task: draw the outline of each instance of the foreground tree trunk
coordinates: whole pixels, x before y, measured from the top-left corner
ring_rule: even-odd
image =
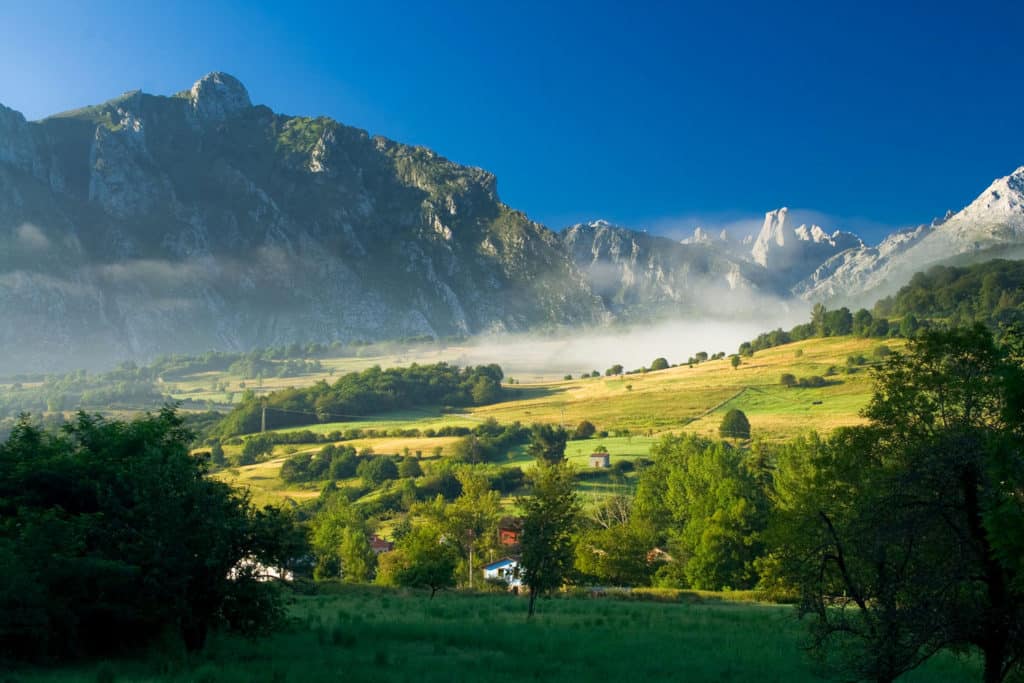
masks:
[[[535,602],[537,597],[538,591],[532,587],[530,590],[530,594],[528,612],[528,619],[534,615],[535,607]]]

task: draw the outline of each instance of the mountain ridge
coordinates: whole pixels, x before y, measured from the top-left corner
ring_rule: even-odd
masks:
[[[283,344],[424,336],[445,337],[694,316],[740,316],[804,306],[816,301],[870,305],[931,264],[1024,253],[1024,167],[992,183],[973,203],[943,220],[896,233],[870,247],[853,233],[793,222],[786,207],[767,212],[760,232],[741,241],[697,228],[690,239],[676,240],[595,220],[555,232],[500,201],[497,178],[485,169],[457,164],[425,147],[408,145],[323,117],[288,116],[253,103],[244,84],[228,74],[213,71],[173,96],[153,95],[134,89],[106,102],[31,120],[0,104],[0,304],[9,324],[0,331],[0,371],[66,369],[175,352],[237,350]]]

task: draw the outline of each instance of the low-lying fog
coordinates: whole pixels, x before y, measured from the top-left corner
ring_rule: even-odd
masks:
[[[582,373],[597,370],[602,373],[614,364],[621,364],[626,371],[650,365],[655,358],[665,357],[670,364],[685,363],[688,358],[701,351],[711,354],[718,352],[735,353],[740,343],[750,340],[759,334],[779,327],[788,328],[807,319],[806,312],[788,312],[787,319],[777,317],[756,320],[734,321],[693,320],[634,326],[628,329],[596,329],[545,336],[525,334],[492,335],[475,338],[463,346],[445,350],[452,354],[448,360],[459,365],[499,363],[506,375],[523,380],[559,377],[569,373],[575,377]]]

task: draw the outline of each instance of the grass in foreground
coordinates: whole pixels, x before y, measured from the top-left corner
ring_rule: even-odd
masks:
[[[799,648],[803,633],[791,607],[721,601],[705,594],[684,603],[631,602],[608,599],[567,598],[542,601],[535,621],[527,623],[525,599],[505,594],[441,594],[431,602],[426,596],[367,588],[343,588],[335,594],[296,598],[291,610],[294,622],[288,630],[258,641],[226,636],[215,637],[203,654],[190,660],[168,648],[147,660],[110,662],[50,670],[32,669],[13,673],[13,681],[62,683],[103,681],[240,681],[305,682],[330,681],[627,681],[642,680],[794,682],[820,680]],[[943,655],[901,680],[939,683],[979,679],[974,663]]]

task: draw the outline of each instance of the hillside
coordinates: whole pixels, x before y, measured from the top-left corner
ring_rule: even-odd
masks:
[[[717,438],[717,428],[725,411],[735,407],[748,414],[754,439],[781,442],[814,429],[825,434],[838,427],[862,423],[859,411],[867,404],[872,388],[870,365],[879,361],[878,348],[900,351],[906,341],[836,337],[801,341],[760,351],[733,370],[728,358],[644,373],[509,386],[504,391],[512,399],[447,415],[430,408],[381,415],[371,418],[281,430],[325,435],[322,443],[278,444],[267,461],[223,471],[224,479],[251,489],[261,503],[288,498],[299,501],[317,497],[323,482],[291,487],[278,478],[280,467],[290,454],[319,452],[325,443],[347,445],[381,454],[420,453],[428,473],[443,465],[457,438],[427,435],[447,427],[474,428],[491,417],[502,424],[544,422],[574,426],[586,419],[607,436],[569,442],[566,453],[569,461],[581,469],[587,469],[587,455],[600,444],[607,447],[614,461],[644,458],[657,437],[669,433],[694,433]],[[801,377],[824,377],[827,385],[815,388],[790,388],[780,384],[783,373]],[[492,466],[533,467],[533,461],[518,447]],[[375,435],[334,442],[328,435],[353,430],[373,430]],[[617,490],[614,482],[586,484],[583,489],[598,494]],[[229,442],[224,448],[229,458],[242,448]]]
[[[0,331],[0,375],[106,368],[127,359],[148,363],[160,354],[239,350],[278,345],[428,337],[443,339],[500,331],[576,329],[618,322],[700,316],[720,319],[800,309],[810,301],[854,299],[865,305],[905,284],[920,267],[954,258],[1017,257],[1024,228],[1024,168],[994,182],[973,204],[941,222],[893,235],[871,248],[849,232],[793,223],[785,209],[768,212],[757,239],[734,241],[699,230],[684,242],[595,221],[556,233],[501,201],[493,173],[450,161],[430,149],[398,143],[323,117],[288,116],[252,102],[244,85],[228,74],[212,73],[171,97],[132,91],[111,100],[34,121],[0,105],[0,303],[6,323]]]
[[[400,144],[327,119],[285,116],[251,103],[245,87],[228,74],[212,73],[171,97],[132,92],[102,104],[30,122],[14,111],[0,107],[0,303],[7,322],[0,334],[0,372],[94,366],[169,352],[239,349],[295,342],[463,335],[480,332],[600,322],[606,312],[563,251],[555,234],[499,201],[495,176],[481,169],[458,165],[425,148]]]
[[[831,257],[806,279],[795,286],[794,293],[809,301],[832,301],[865,305],[881,297],[893,294],[915,274],[933,264],[945,264],[955,260],[958,264],[975,263],[995,258],[1022,258],[1024,251],[1024,166],[1007,176],[997,179],[966,207],[930,224],[894,233],[874,247],[863,245],[850,248]]]

